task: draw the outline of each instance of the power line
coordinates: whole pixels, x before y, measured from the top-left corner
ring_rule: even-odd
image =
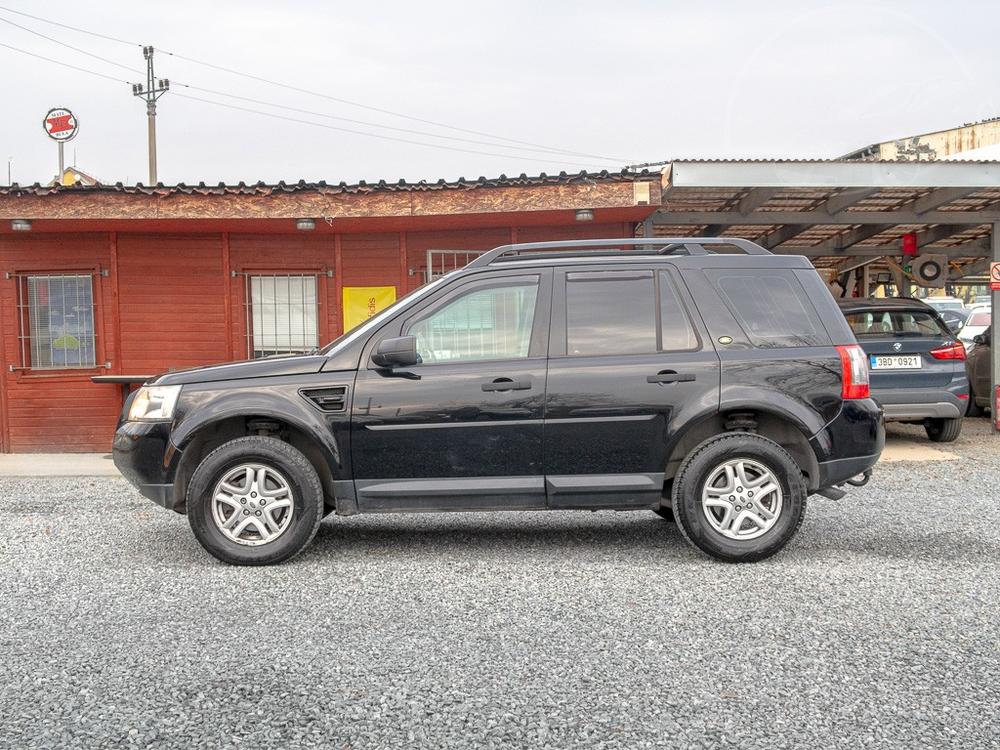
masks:
[[[142,75],[142,72],[112,60],[67,43],[0,16],[1,21],[17,28],[44,39],[72,50],[106,63],[126,70],[137,75]]]
[[[422,118],[375,106],[272,80],[167,50],[158,50],[175,58],[260,82],[273,86],[388,115],[424,124],[488,138],[531,147],[535,150],[618,162],[622,159],[598,155],[571,151],[533,142],[515,139],[486,132],[461,127],[438,121]],[[11,9],[5,6],[0,6],[0,10],[12,13],[81,33],[131,46],[145,46],[140,44]],[[502,147],[500,143],[494,146]]]
[[[548,163],[553,163],[553,159],[544,159],[536,157],[524,157],[512,154],[505,154],[447,146],[355,130],[278,114],[201,98],[190,95],[173,92],[174,96],[225,108],[307,125],[374,138],[415,145],[446,149],[459,152],[505,158],[511,158]],[[562,162],[576,164],[580,166],[589,166],[607,168],[607,163],[599,164],[580,162]]]
[[[0,6],[0,10],[26,17],[39,21],[103,39],[120,43],[131,46],[143,47],[141,43],[131,42],[107,35],[54,21],[44,18],[36,16],[4,6]]]
[[[504,158],[515,158],[552,164],[552,160],[453,147],[442,144],[436,144],[355,130],[281,115],[214,101],[176,92],[175,96],[230,109],[246,112],[283,120],[379,139],[453,151]],[[74,70],[115,82],[131,85],[131,81],[119,78],[61,61],[0,42],[1,47]],[[606,167],[608,165],[579,162],[562,162],[586,166]]]
[[[26,55],[81,72],[96,76],[119,83],[131,84],[133,82],[77,66],[16,47],[0,42],[0,46]]]
[[[527,151],[539,153],[554,153],[600,159],[605,158],[597,155],[561,150],[520,146],[508,146],[497,143],[393,126],[294,107],[288,105],[194,85],[171,79],[173,85],[211,94],[296,112],[303,114],[404,133],[473,144],[504,148],[516,151]],[[0,21],[9,24],[48,41],[111,65],[118,67],[136,75],[143,76],[143,72],[29,28],[0,16]]]
[[[159,50],[165,54],[193,63],[281,88],[322,98],[332,101],[420,123],[522,145],[530,146],[553,152],[604,159],[611,161],[621,161],[610,157],[574,152],[547,146],[538,143],[501,136],[487,132],[464,128],[433,120],[421,118],[390,110],[330,95],[289,84],[283,83],[179,54],[168,50]]]

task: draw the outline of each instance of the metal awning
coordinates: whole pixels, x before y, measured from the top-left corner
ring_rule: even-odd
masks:
[[[646,222],[646,231],[655,236],[735,236],[753,239],[777,253],[807,255],[817,267],[843,272],[864,266],[892,267],[892,257],[901,255],[901,235],[915,232],[920,252],[947,255],[951,280],[967,279],[986,272],[991,254],[990,235],[993,222],[1000,222],[1000,161],[888,161],[684,160],[671,162],[662,171],[662,205]]]

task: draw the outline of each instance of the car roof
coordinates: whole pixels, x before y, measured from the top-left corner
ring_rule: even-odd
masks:
[[[918,311],[936,313],[935,309],[920,300],[909,298],[838,298],[836,301],[844,313],[866,312],[873,311]]]

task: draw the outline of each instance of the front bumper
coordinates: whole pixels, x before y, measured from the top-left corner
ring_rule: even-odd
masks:
[[[174,497],[172,471],[169,466],[176,466],[176,459],[179,452],[169,440],[171,424],[167,422],[124,422],[119,425],[114,437],[112,454],[115,465],[126,479],[137,488],[143,496],[168,509],[177,510],[181,503]]]

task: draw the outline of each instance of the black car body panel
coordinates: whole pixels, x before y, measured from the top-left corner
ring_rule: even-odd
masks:
[[[436,510],[659,507],[666,483],[688,450],[725,429],[770,429],[798,462],[814,492],[871,469],[885,439],[879,407],[870,399],[841,398],[841,358],[835,347],[856,343],[820,278],[803,257],[759,255],[644,255],[527,257],[465,268],[427,286],[316,353],[265,359],[168,373],[149,381],[153,385],[182,387],[170,422],[129,422],[124,413],[115,440],[115,461],[129,480],[162,505],[183,513],[188,480],[201,459],[223,441],[239,435],[274,434],[305,452],[321,476],[329,505],[339,513]],[[514,342],[488,356],[465,360],[433,343],[452,300],[471,299],[481,291],[488,299],[485,310],[514,306],[488,324]],[[406,367],[376,367],[371,356],[380,341],[412,335],[421,343],[420,358]],[[766,325],[753,318],[767,299],[755,279],[777,277],[790,306]],[[620,283],[612,305],[602,308],[589,283]],[[648,330],[620,311],[648,301]],[[483,319],[456,322],[471,331],[485,331]],[[747,310],[744,292],[747,284],[758,308]]]

